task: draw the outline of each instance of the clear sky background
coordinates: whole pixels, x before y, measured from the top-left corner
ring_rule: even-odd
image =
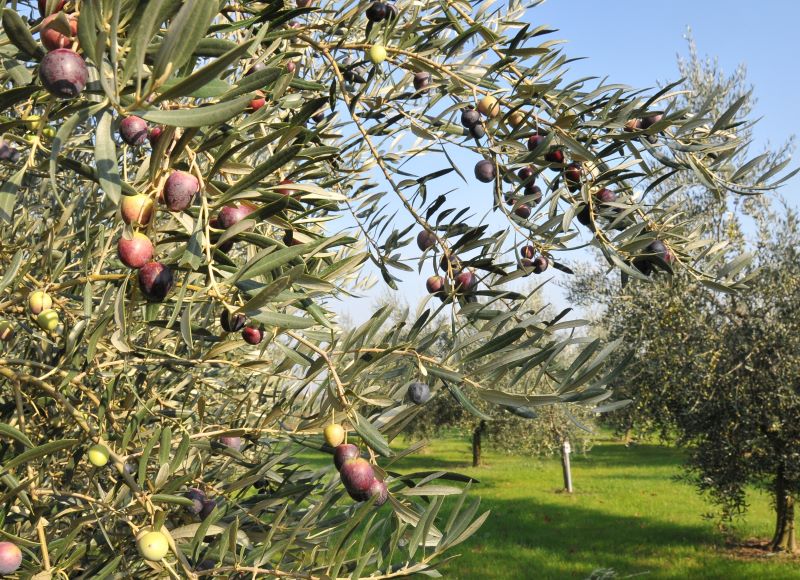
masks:
[[[638,88],[654,87],[660,82],[678,80],[677,56],[689,54],[686,36],[689,26],[701,58],[707,56],[717,59],[722,70],[730,74],[740,63],[747,67],[747,81],[754,86],[756,101],[753,116],[761,119],[754,129],[754,151],[770,144],[774,147],[782,144],[792,135],[800,133],[800,117],[795,111],[800,99],[800,31],[796,28],[800,18],[800,0],[670,0],[659,2],[643,0],[549,0],[529,11],[528,20],[536,25],[546,25],[559,30],[547,38],[565,39],[564,52],[571,57],[587,57],[571,64],[568,78],[591,76],[607,77],[609,83],[622,83]],[[332,307],[358,323],[369,317],[378,296],[386,291],[382,280],[361,299],[350,299]],[[407,278],[400,286],[399,298],[413,307],[424,295],[424,277],[402,273]],[[796,178],[781,190],[782,196],[799,206],[800,187]],[[563,293],[553,283],[547,293],[559,307],[564,304]]]

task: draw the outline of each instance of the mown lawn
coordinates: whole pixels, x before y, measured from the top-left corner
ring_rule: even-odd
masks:
[[[712,510],[691,485],[673,479],[680,474],[681,451],[649,443],[627,447],[611,439],[600,440],[587,456],[573,456],[574,495],[559,493],[562,481],[560,462],[485,452],[486,467],[471,468],[469,441],[452,438],[433,441],[426,454],[408,458],[398,464],[399,471],[447,469],[471,475],[481,481],[471,492],[482,497],[482,507],[493,511],[488,521],[471,539],[454,550],[463,554],[442,569],[446,577],[464,579],[543,579],[586,578],[594,569],[612,568],[622,577],[633,575],[649,578],[702,579],[800,579],[800,560],[751,551],[746,555],[730,548],[712,520],[701,517]],[[747,518],[738,522],[736,533],[740,539],[769,537],[773,520],[766,494],[753,493]]]

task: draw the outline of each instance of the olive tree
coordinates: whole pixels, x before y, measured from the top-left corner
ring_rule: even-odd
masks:
[[[797,267],[798,217],[793,209],[763,196],[732,205],[716,197],[704,181],[668,179],[659,186],[663,192],[680,191],[685,200],[685,213],[692,222],[728,244],[731,253],[750,251],[726,265],[716,264],[714,257],[699,257],[707,267],[718,267],[721,276],[730,276],[739,271],[744,290],[730,294],[678,272],[649,284],[623,284],[591,268],[582,267],[570,286],[570,297],[594,308],[607,337],[623,341],[613,356],[632,360],[612,382],[617,393],[634,401],[606,419],[622,433],[657,436],[687,446],[687,469],[700,490],[709,493],[729,518],[747,510],[746,491],[748,485],[764,486],[772,493],[777,520],[771,546],[774,550],[796,551],[794,524],[794,499],[799,491],[797,446],[800,401],[796,337],[798,271]],[[742,68],[730,76],[722,74],[713,62],[701,61],[693,49],[681,67],[699,93],[721,110],[739,102],[738,123],[744,135],[749,133],[748,113],[753,100]],[[768,151],[743,164],[740,177],[755,181],[775,163],[786,164],[788,146],[773,152]],[[748,220],[755,224],[756,235],[749,240],[743,223]]]
[[[463,476],[435,471],[400,475],[392,464],[414,450],[389,446],[423,408],[403,396],[409,381],[426,381],[436,397],[446,389],[470,409],[470,396],[491,403],[532,407],[579,399],[591,405],[610,396],[606,347],[561,333],[582,323],[561,315],[543,321],[509,283],[546,267],[569,273],[559,256],[591,239],[613,267],[646,279],[636,260],[655,258],[707,283],[731,283],[695,266],[700,234],[684,231],[674,209],[643,202],[636,193],[674,174],[693,173],[720,194],[763,192],[775,174],[744,183],[731,156],[743,146],[733,114],[684,107],[677,85],[653,92],[562,78],[568,61],[547,28],[525,25],[522,3],[355,2],[185,0],[40,0],[3,2],[0,72],[3,141],[0,168],[0,312],[2,341],[0,409],[3,571],[82,577],[394,577],[434,571],[445,553],[471,535],[487,515],[463,498]],[[389,324],[391,309],[380,309],[356,329],[342,330],[331,306],[362,289],[368,261],[391,287],[417,263],[431,274],[431,294],[410,324]],[[509,376],[549,382],[550,393],[525,394],[498,389]],[[302,450],[334,453],[342,473],[309,462]],[[475,189],[470,206],[449,191],[455,178]],[[553,363],[567,348],[577,348],[567,369]],[[437,516],[447,496],[455,496],[448,519]],[[452,339],[445,352],[430,349],[443,336]],[[492,354],[492,365],[473,364]]]

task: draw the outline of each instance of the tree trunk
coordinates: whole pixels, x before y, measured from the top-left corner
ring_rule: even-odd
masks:
[[[795,515],[794,505],[795,499],[787,488],[785,479],[783,466],[779,466],[775,482],[776,525],[774,535],[771,544],[771,549],[776,552],[781,551],[793,553],[797,553],[797,547],[795,529]]]
[[[481,441],[482,435],[486,427],[485,421],[481,420],[477,427],[473,430],[472,442],[473,468],[481,465],[482,456],[481,455],[482,450],[481,447]]]

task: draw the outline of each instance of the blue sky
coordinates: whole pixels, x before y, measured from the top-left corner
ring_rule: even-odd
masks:
[[[686,32],[690,26],[700,57],[716,58],[724,72],[733,72],[740,63],[747,67],[747,81],[753,85],[757,102],[752,115],[763,118],[754,129],[754,144],[756,151],[769,143],[774,147],[782,144],[792,135],[800,132],[800,122],[794,112],[800,91],[800,68],[796,62],[800,51],[800,36],[795,28],[800,19],[800,0],[767,0],[760,2],[740,0],[669,0],[665,3],[644,0],[550,0],[529,10],[528,20],[536,25],[546,25],[559,30],[548,38],[565,39],[564,51],[571,57],[587,57],[571,64],[568,78],[591,76],[607,76],[610,83],[623,83],[638,88],[655,87],[659,81],[678,80],[677,55],[688,55]],[[336,311],[348,313],[354,322],[366,320],[377,297],[386,287],[380,283],[361,300],[349,300],[335,307]],[[408,274],[409,279],[400,285],[400,297],[412,307],[424,296],[424,277]],[[799,189],[795,178],[780,193],[797,205]],[[554,284],[546,293],[559,307],[564,305],[563,294]]]
[[[800,69],[797,59],[800,54],[800,35],[796,29],[800,17],[800,2],[793,0],[763,0],[759,2],[748,0],[668,0],[664,3],[641,0],[551,0],[529,11],[531,23],[552,25],[560,30],[552,36],[566,40],[565,51],[571,56],[589,57],[570,66],[577,75],[608,75],[611,81],[638,87],[652,86],[655,82],[677,78],[676,54],[686,54],[685,30],[690,26],[700,55],[716,56],[723,70],[731,72],[740,64],[745,64],[758,101],[753,115],[763,117],[755,130],[755,137],[761,143],[779,144],[800,130],[800,121],[794,111],[800,91]]]

